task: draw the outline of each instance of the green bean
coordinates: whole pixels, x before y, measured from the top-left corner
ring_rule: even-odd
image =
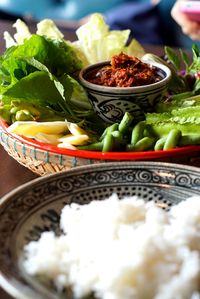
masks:
[[[156,151],[161,150],[163,150],[164,145],[166,141],[166,137],[161,137],[163,138],[158,139],[155,144],[154,146],[154,150]]]
[[[113,150],[114,146],[114,138],[110,132],[109,133],[108,132],[104,138],[103,143],[102,153],[103,152],[108,152]]]
[[[194,145],[200,145],[200,135],[198,134],[193,134],[189,135],[181,136],[179,143],[179,146]]]
[[[147,150],[153,146],[155,141],[154,140],[153,138],[148,137],[144,137],[138,141],[135,145],[135,151],[142,151]]]
[[[114,131],[111,133],[114,138],[115,145],[116,147],[120,147],[121,145],[125,144],[126,141],[125,140],[123,137],[123,134],[119,131]]]
[[[151,137],[149,138],[153,137],[154,138],[151,127],[152,126],[148,125],[145,124],[143,133],[143,137]]]
[[[177,129],[172,129],[167,136],[166,141],[163,147],[163,150],[168,150],[176,147],[178,144],[181,137],[181,131]]]
[[[134,145],[143,137],[144,127],[145,129],[145,124],[142,120],[141,122],[137,123],[133,129],[132,131],[131,140],[131,144]]]
[[[153,146],[155,141],[154,140],[153,138],[148,137],[144,137],[136,143],[134,147],[134,151],[144,151],[149,149]]]
[[[115,150],[120,151],[124,151],[126,147],[127,141],[128,143],[128,136],[124,136],[121,132],[117,131],[115,131],[111,133],[114,138],[114,146]]]
[[[85,150],[98,151],[102,151],[103,147],[103,142],[97,142],[95,143],[94,143],[82,146],[78,146],[77,148],[81,150]]]
[[[111,125],[106,128],[103,133],[100,137],[99,140],[102,141],[105,137],[107,133],[110,133],[116,130],[118,130],[118,128],[119,124],[117,123],[115,123]]]
[[[119,126],[118,130],[123,134],[125,134],[128,130],[133,120],[133,116],[128,112],[125,112],[125,113],[120,123],[119,122]]]
[[[117,130],[114,131],[110,133],[114,136],[112,137],[119,138],[120,137],[121,138],[122,137],[123,139],[123,136],[121,132]]]
[[[112,125],[108,127],[108,129],[107,133],[110,133],[116,130],[118,130],[118,128],[119,124],[117,123],[116,123],[112,124]]]

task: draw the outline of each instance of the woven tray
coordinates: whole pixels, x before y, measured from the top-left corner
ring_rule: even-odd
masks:
[[[21,142],[14,138],[6,132],[0,130],[0,142],[9,155],[13,157],[16,160],[22,165],[28,168],[35,173],[41,176],[52,173],[68,170],[74,167],[95,163],[104,162],[103,160],[99,160],[80,158],[78,157],[68,156],[60,154],[56,154],[48,151],[37,149],[36,147],[32,147]]]
[[[22,165],[26,167],[38,175],[43,176],[48,174],[55,173],[71,169],[71,168],[90,164],[94,164],[106,162],[111,162],[111,159],[97,159],[66,155],[66,154],[52,152],[48,150],[44,150],[28,144],[19,140],[5,130],[0,127],[0,142],[9,155],[11,156]],[[140,159],[138,157],[135,160],[149,160],[156,161],[169,162],[183,164],[187,165],[200,166],[200,146],[195,149],[191,147],[191,152],[184,153],[184,151],[178,155],[167,157],[150,158],[146,158]],[[119,161],[119,158],[115,160],[113,158],[112,161]],[[121,161],[128,160],[122,158]],[[135,159],[133,158],[129,160],[133,160]]]

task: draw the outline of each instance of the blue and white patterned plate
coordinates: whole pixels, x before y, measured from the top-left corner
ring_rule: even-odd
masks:
[[[152,162],[116,162],[78,167],[67,172],[63,172],[36,179],[14,190],[2,198],[0,202],[0,284],[5,290],[16,298],[25,299],[52,299],[58,298],[56,293],[53,287],[42,285],[24,273],[23,269],[20,262],[24,245],[31,240],[37,240],[42,232],[46,230],[52,230],[59,233],[59,218],[60,212],[63,206],[72,202],[83,204],[87,203],[93,200],[102,200],[109,196],[115,192],[121,197],[128,195],[136,195],[148,201],[153,200],[157,202],[162,208],[169,209],[171,205],[176,204],[194,194],[200,194],[200,171],[198,168],[175,164]]]

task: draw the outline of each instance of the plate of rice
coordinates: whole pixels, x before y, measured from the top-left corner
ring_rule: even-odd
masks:
[[[200,293],[200,179],[200,173],[198,168],[178,164],[149,162],[115,162],[84,166],[36,179],[19,187],[3,197],[0,202],[0,286],[15,298],[28,299],[88,298],[139,299],[200,299]]]

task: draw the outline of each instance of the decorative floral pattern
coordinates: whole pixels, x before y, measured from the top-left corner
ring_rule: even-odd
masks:
[[[35,297],[40,298],[35,292],[30,284],[25,278],[19,266],[19,261],[24,244],[32,240],[37,240],[42,232],[48,230],[53,230],[56,234],[60,233],[59,227],[60,213],[63,206],[72,202],[83,204],[87,203],[93,200],[103,200],[113,193],[117,193],[121,199],[124,196],[136,195],[148,201],[153,200],[163,207],[167,208],[194,194],[200,194],[200,172],[197,168],[175,164],[148,162],[119,162],[117,163],[110,163],[90,165],[73,169],[67,172],[61,172],[51,176],[47,176],[33,181],[23,186],[16,191],[9,194],[2,199],[0,206],[0,267],[4,277],[8,280],[12,279],[11,283],[18,293],[22,292],[33,298],[32,293]],[[6,285],[7,291],[10,291],[7,283]],[[13,279],[18,282],[16,284]],[[25,284],[28,288],[24,288]]]

